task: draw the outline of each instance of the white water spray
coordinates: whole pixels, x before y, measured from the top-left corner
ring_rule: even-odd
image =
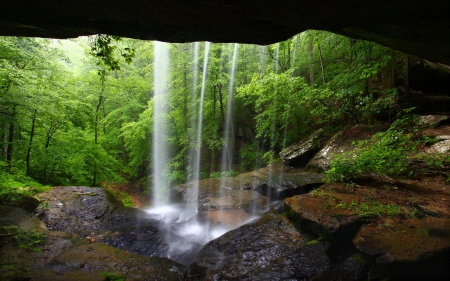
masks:
[[[200,98],[200,102],[198,114],[197,125],[196,147],[196,151],[194,159],[193,172],[193,179],[195,182],[194,193],[193,195],[194,203],[197,204],[198,200],[199,177],[200,171],[201,145],[202,135],[203,113],[204,97],[206,85],[206,81],[208,61],[209,54],[210,42],[206,42],[205,45],[204,58],[203,67],[202,82]]]
[[[233,112],[233,93],[236,64],[238,50],[238,46],[237,42],[234,46],[232,65],[230,73],[230,82],[227,101],[227,108],[225,124],[224,133],[224,137],[225,145],[222,151],[221,164],[221,173],[232,169],[233,153],[234,140],[233,142],[234,135]]]
[[[168,182],[164,174],[164,170],[168,163],[168,149],[166,143],[168,135],[167,129],[166,118],[167,97],[166,96],[168,89],[169,57],[169,49],[166,43],[155,41],[154,52],[154,85],[153,108],[153,134],[152,138],[153,158],[153,170],[153,184],[152,188],[153,192],[153,204],[156,206],[161,206],[166,199],[166,194],[168,186]]]

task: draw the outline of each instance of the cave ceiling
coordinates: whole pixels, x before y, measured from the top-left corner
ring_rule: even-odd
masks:
[[[0,2],[0,35],[58,38],[69,38],[100,33],[147,40],[158,40],[168,42],[187,42],[200,41],[250,43],[263,45],[282,41],[308,29],[325,30],[355,38],[373,41],[432,61],[450,64],[450,1],[437,0],[410,0],[406,1],[394,0],[281,0],[275,1],[259,0],[141,0],[16,0]]]

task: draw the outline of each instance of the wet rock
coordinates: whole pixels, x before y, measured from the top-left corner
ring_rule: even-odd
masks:
[[[355,253],[343,261],[338,263],[334,265],[328,270],[314,279],[316,281],[346,281],[367,280],[367,275],[370,269],[369,264],[370,260],[364,255],[360,253]]]
[[[387,129],[379,126],[358,125],[351,128],[339,132],[332,137],[315,155],[307,164],[307,169],[313,171],[318,171],[322,172],[328,170],[330,167],[330,163],[334,157],[334,154],[340,154],[354,150],[358,149],[358,141],[368,140],[371,139],[374,134],[381,131]]]
[[[33,214],[22,209],[8,206],[0,206],[0,280],[28,280],[33,276],[35,271],[43,267],[49,261],[64,250],[76,245],[89,242],[83,238],[76,238],[61,232],[49,232],[45,224],[41,221]]]
[[[33,230],[42,233],[48,231],[46,224],[41,221],[32,213],[20,208],[9,206],[0,206],[0,224],[2,227],[7,226],[16,226],[23,231],[29,231]]]
[[[280,152],[280,157],[283,163],[296,167],[304,167],[308,162],[321,147],[322,146],[322,142],[324,138],[324,133],[323,129],[319,129],[309,136],[305,141],[298,144],[293,145],[286,148]]]
[[[3,204],[15,207],[21,208],[29,212],[32,212],[38,207],[41,202],[37,199],[31,196],[25,195],[19,193],[15,193],[13,197],[11,196],[7,196],[3,198]]]
[[[324,242],[310,243],[308,238],[297,231],[286,218],[278,214],[274,211],[270,211],[254,221],[227,233],[205,245],[199,253],[189,268],[191,280],[308,280],[329,268],[329,260],[325,252],[328,247],[328,243]]]
[[[363,224],[366,217],[358,213],[359,212],[348,207],[355,202],[362,202],[368,199],[367,194],[363,191],[359,193],[349,190],[348,186],[340,185],[331,185],[329,184],[321,187],[316,192],[287,198],[284,201],[284,211],[286,215],[298,228],[308,232],[313,233],[332,242],[332,244],[327,253],[331,256],[334,263],[345,259],[356,251],[352,241],[354,236]]]
[[[278,185],[270,184],[272,185],[263,184],[255,188],[255,191],[259,192],[260,194],[269,198],[272,200],[282,200],[288,197],[291,197],[295,195],[299,195],[307,193],[317,188],[323,184],[319,182],[315,183],[308,184],[301,186],[292,186],[292,188],[286,188],[286,185]]]
[[[82,237],[89,237],[99,242],[103,242],[125,250],[147,256],[166,256],[168,248],[167,244],[163,241],[163,234],[159,231],[158,226],[159,222],[151,218],[148,213],[138,209],[123,206],[121,202],[115,199],[113,195],[107,190],[100,188],[78,187],[68,186],[70,187],[58,187],[41,195],[41,197],[48,201],[50,205],[48,208],[39,207],[36,211],[40,219],[44,221],[50,230],[62,231]]]
[[[359,250],[376,259],[379,274],[390,277],[394,280],[449,280],[450,276],[450,218],[429,218],[418,220],[397,220],[387,219],[363,226],[354,239],[354,243]]]
[[[175,187],[171,192],[171,201],[176,203],[179,202],[198,202],[202,205],[209,206],[218,204],[213,203],[220,201],[231,208],[239,208],[251,213],[257,210],[267,210],[270,202],[263,196],[270,197],[275,200],[296,194],[306,192],[318,185],[322,184],[324,176],[316,173],[306,173],[299,169],[288,166],[280,162],[276,162],[255,171],[245,173],[232,177],[220,179],[214,178],[200,180],[198,183],[198,193],[195,192],[196,182],[191,182]],[[276,195],[268,196],[269,192]]]
[[[42,270],[38,271],[32,281],[46,281],[50,280],[57,281],[84,281],[101,281],[106,280],[106,274],[118,276],[124,278],[126,275],[126,280],[152,280],[181,281],[185,280],[187,270],[185,266],[165,258],[146,257],[129,253],[101,243],[94,243],[79,246],[65,251],[56,257],[45,266]]]

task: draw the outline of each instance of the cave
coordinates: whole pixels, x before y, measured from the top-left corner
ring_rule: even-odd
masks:
[[[71,38],[85,35],[106,34],[138,39],[171,42],[186,42],[201,41],[247,43],[264,45],[282,41],[308,29],[326,30],[353,38],[369,40],[435,62],[450,64],[450,19],[447,14],[450,9],[450,1],[413,1],[391,0],[366,1],[346,0],[335,1],[331,0],[302,1],[288,0],[277,1],[259,0],[238,1],[234,0],[223,1],[175,0],[170,1],[154,0],[81,0],[77,1],[59,0],[16,0],[0,2],[0,36],[22,36],[56,38]]]

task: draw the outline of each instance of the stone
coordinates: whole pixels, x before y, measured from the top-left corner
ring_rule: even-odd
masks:
[[[315,241],[311,243],[309,238],[296,230],[285,217],[281,216],[275,211],[270,211],[254,221],[235,229],[208,243],[203,247],[189,267],[189,274],[192,280],[309,280],[314,276],[327,270],[331,264],[325,252],[328,247],[328,243]]]
[[[301,168],[305,166],[308,162],[321,147],[322,146],[322,142],[324,138],[324,134],[323,129],[319,129],[309,136],[306,140],[302,142],[288,147],[283,150],[279,153],[281,159],[283,163],[292,166]]]
[[[308,163],[306,167],[308,170],[324,172],[330,168],[330,163],[333,159],[335,154],[341,154],[345,152],[354,151],[358,148],[358,141],[370,140],[375,133],[383,131],[385,128],[378,126],[358,125],[336,133]]]
[[[14,200],[10,200],[13,198],[7,198],[9,197],[4,198],[4,203],[13,206],[21,208],[29,212],[33,212],[39,205],[41,202],[37,199],[31,196],[25,195],[19,193],[15,193],[17,194],[14,194]]]
[[[155,280],[170,281],[184,281],[187,274],[187,270],[185,266],[165,258],[147,257],[129,253],[119,249],[100,243],[93,243],[78,246],[65,251],[58,255],[52,260],[42,269],[37,272],[31,281],[46,281],[50,280],[57,281],[94,281],[113,280],[105,278],[109,275],[119,276],[128,280],[151,281]]]
[[[447,115],[424,115],[420,116],[418,121],[419,125],[434,126],[440,123],[441,122],[449,119],[449,116]]]
[[[186,42],[201,41],[269,44],[285,40],[292,36],[308,29],[326,30],[354,38],[368,40],[433,61],[450,64],[450,33],[448,13],[450,5],[447,1],[417,1],[413,3],[397,0],[359,1],[356,5],[353,0],[280,1],[276,2],[265,0],[230,1],[225,3],[221,1],[203,1],[189,0],[155,1],[139,0],[135,1],[85,0],[74,1],[17,0],[0,3],[0,34],[10,36],[24,36],[58,38],[65,38],[96,34],[108,34],[147,40],[157,40],[171,42]]]
[[[353,241],[358,249],[364,253],[375,258],[377,262],[377,270],[383,275],[392,277],[395,280],[402,278],[401,280],[449,280],[450,276],[450,269],[448,265],[450,264],[450,218],[428,218],[419,220],[399,220],[387,219],[363,226],[356,236]]]
[[[326,184],[312,193],[292,197],[284,199],[284,212],[289,219],[299,228],[310,233],[313,233],[332,242],[331,251],[335,252],[337,256],[350,256],[354,251],[354,247],[351,241],[354,236],[367,218],[356,211],[347,207],[354,202],[365,202],[371,194],[363,191],[351,190],[345,185],[335,184]]]
[[[286,165],[281,162],[277,162],[251,172],[240,174],[234,177],[230,177],[222,179],[216,178],[203,179],[198,182],[198,186],[199,190],[196,198],[194,198],[196,194],[194,190],[197,182],[190,182],[174,187],[171,191],[170,198],[172,203],[187,202],[193,202],[197,201],[203,203],[212,198],[217,198],[227,196],[231,198],[236,198],[235,202],[228,205],[240,206],[249,211],[259,208],[263,208],[266,204],[260,194],[254,192],[266,186],[275,192],[285,192],[287,197],[289,192],[284,190],[291,190],[300,189],[305,186],[305,190],[309,190],[310,186],[321,185],[325,176],[318,174],[305,172],[300,169]],[[262,195],[267,196],[261,189]]]
[[[40,219],[44,221],[49,229],[55,231],[62,231],[82,237],[89,237],[99,242],[103,242],[121,249],[147,256],[167,256],[168,245],[164,241],[164,234],[159,231],[159,222],[151,217],[147,212],[134,208],[123,206],[122,202],[118,201],[110,192],[102,188],[96,188],[68,186],[66,187],[57,187],[45,193],[39,195],[43,199],[50,203],[48,207],[39,207],[36,211]]]
[[[37,218],[34,214],[19,208],[8,206],[0,206],[0,255],[1,259],[0,276],[0,280],[28,280],[34,275],[35,271],[43,267],[48,262],[63,251],[76,245],[88,243],[87,239],[74,237],[61,232],[50,232],[44,223]]]

